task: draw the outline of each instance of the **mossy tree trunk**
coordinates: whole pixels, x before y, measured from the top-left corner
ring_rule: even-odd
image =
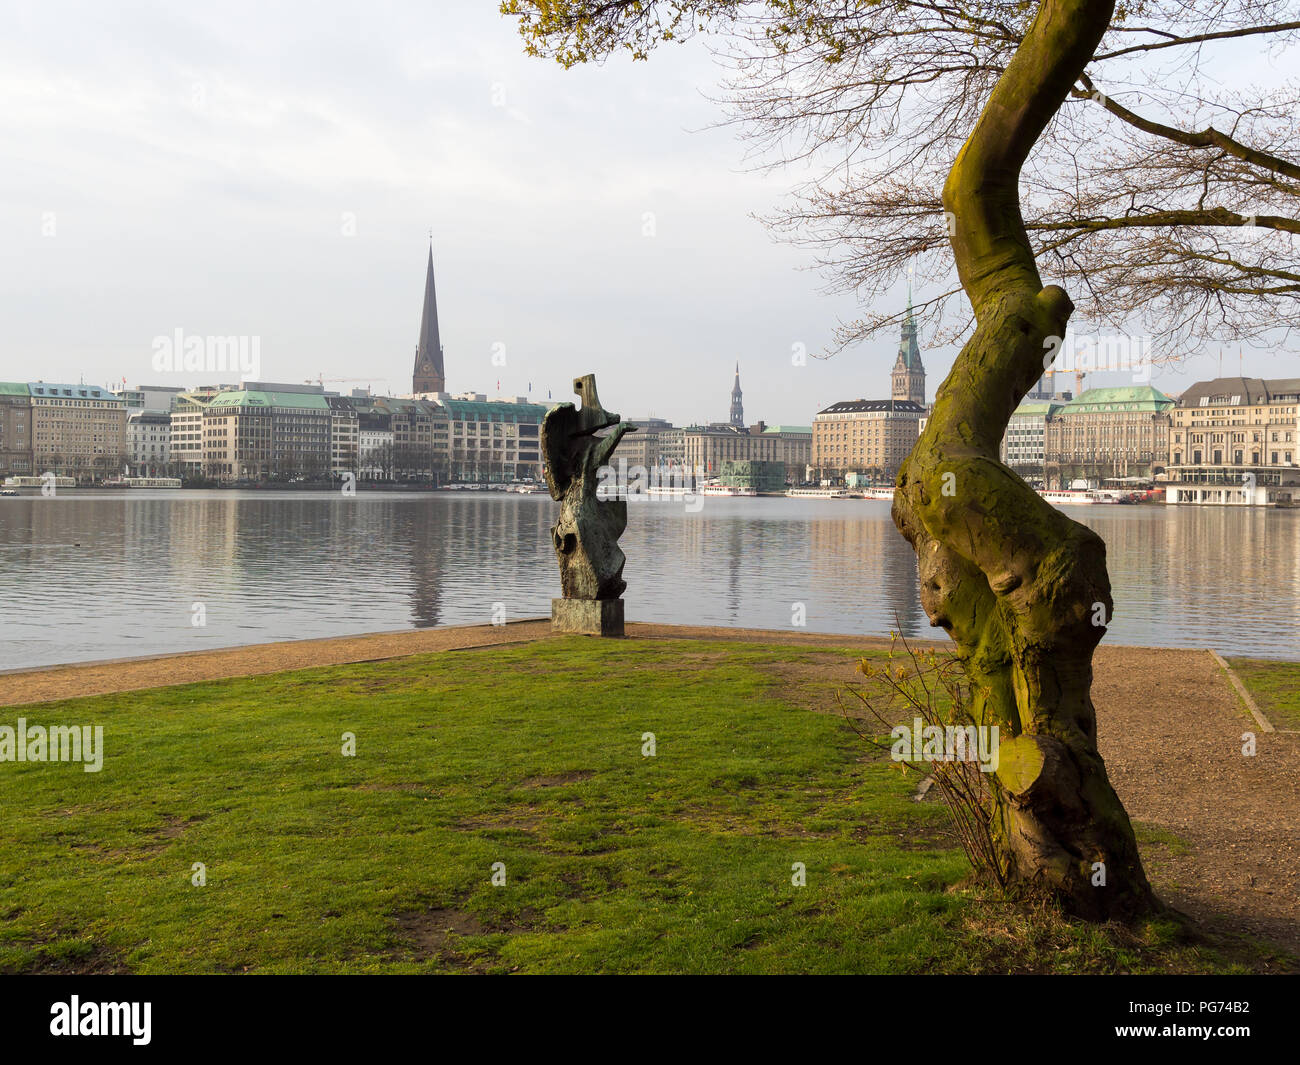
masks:
[[[925,431],[899,474],[893,512],[895,522],[919,556],[922,604],[932,623],[946,629],[955,642],[970,682],[976,720],[1001,728],[1001,763],[994,781],[994,841],[1003,874],[1012,885],[1047,890],[1076,915],[1094,919],[1135,917],[1158,907],[1144,873],[1129,818],[1110,783],[1096,744],[1095,712],[1091,699],[1092,655],[1113,609],[1102,539],[1055,509],[999,461],[999,443],[1014,409],[1041,374],[1053,338],[1062,338],[1073,306],[1064,289],[1043,287],[1021,217],[1018,182],[1022,165],[1097,47],[1113,13],[1114,0],[1045,0],[949,174],[943,193],[959,275],[975,312],[976,327],[939,392]]]

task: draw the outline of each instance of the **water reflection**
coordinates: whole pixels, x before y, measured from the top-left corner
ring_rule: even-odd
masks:
[[[284,639],[489,621],[498,602],[510,619],[546,616],[560,586],[547,532],[556,508],[547,497],[487,493],[434,495],[265,493],[72,493],[0,500],[0,669]],[[897,627],[908,637],[936,635],[919,609],[915,557],[893,527],[887,503],[868,501],[706,498],[700,512],[669,501],[633,503],[625,538],[628,619],[791,630],[802,603],[808,631],[883,634]],[[1300,658],[1300,511],[1185,507],[1093,507],[1071,512],[1105,537],[1116,606],[1110,641],[1151,645],[1210,647],[1226,652]],[[193,624],[200,604],[206,624]]]

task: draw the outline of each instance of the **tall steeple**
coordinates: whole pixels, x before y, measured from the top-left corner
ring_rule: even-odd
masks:
[[[921,359],[917,337],[917,328],[913,313],[911,286],[909,278],[907,313],[903,324],[899,350],[891,377],[893,400],[910,400],[925,405],[925,372]]]
[[[729,424],[734,427],[744,428],[744,420],[741,388],[739,375],[738,360],[735,369],[735,378],[731,396],[730,415]]]
[[[416,352],[411,391],[418,393],[446,391],[443,351],[440,339],[431,243],[430,245],[420,331]]]

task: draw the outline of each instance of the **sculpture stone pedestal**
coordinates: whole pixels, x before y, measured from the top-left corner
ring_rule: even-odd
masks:
[[[552,627],[555,632],[613,637],[624,637],[624,603],[622,599],[593,599],[557,598],[552,600]]]

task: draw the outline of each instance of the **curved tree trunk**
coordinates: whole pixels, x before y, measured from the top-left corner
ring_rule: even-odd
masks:
[[[1061,287],[1043,287],[1020,214],[1018,180],[1022,165],[1098,45],[1113,13],[1114,0],[1044,0],[1018,51],[997,84],[973,132],[955,162],[943,191],[956,262],[978,324],[939,392],[925,431],[899,474],[892,516],[919,556],[922,607],[954,639],[969,680],[976,721],[999,726],[1003,739],[994,789],[994,842],[1004,875],[1012,885],[1047,889],[1076,915],[1097,919],[1135,916],[1158,908],[1142,867],[1131,824],[1108,778],[1096,745],[1095,711],[1091,700],[1092,656],[1112,607],[1103,541],[1050,505],[998,460],[1000,442],[1012,412],[1040,375],[1053,338],[1062,338],[1073,305]]]

